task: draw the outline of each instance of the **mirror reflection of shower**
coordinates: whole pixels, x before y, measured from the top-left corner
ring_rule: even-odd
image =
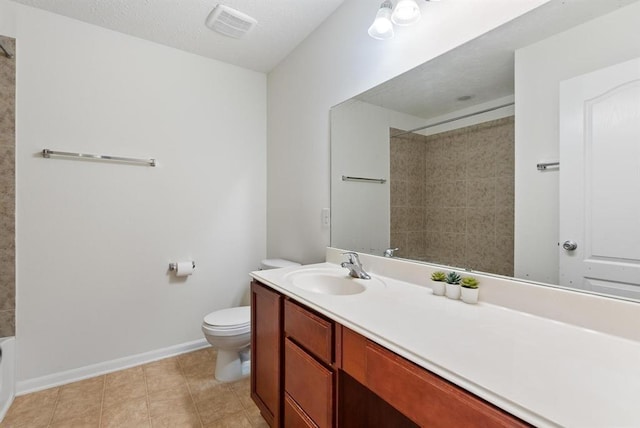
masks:
[[[5,57],[10,59],[14,57],[15,56],[11,53],[0,43],[0,49],[3,53]]]

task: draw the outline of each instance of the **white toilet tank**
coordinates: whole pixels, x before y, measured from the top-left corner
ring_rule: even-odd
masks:
[[[273,269],[280,268],[298,266],[302,265],[299,263],[283,259],[276,259],[265,259],[261,261],[260,269],[263,270]]]

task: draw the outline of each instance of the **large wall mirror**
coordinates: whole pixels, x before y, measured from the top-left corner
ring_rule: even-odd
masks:
[[[640,179],[640,83],[640,40],[637,36],[640,0],[592,0],[571,2],[554,0],[462,46],[331,108],[331,172],[332,246],[382,256],[385,249],[398,247],[395,256],[457,268],[490,273],[640,301]]]

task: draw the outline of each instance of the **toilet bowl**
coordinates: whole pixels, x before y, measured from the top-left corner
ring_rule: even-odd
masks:
[[[202,330],[206,339],[217,351],[215,374],[216,379],[225,382],[231,382],[248,376],[250,372],[250,349],[251,335],[250,322],[251,314],[249,305],[215,311],[205,316],[202,325]],[[261,269],[269,269],[294,266],[299,266],[301,264],[281,259],[266,259],[261,262]]]
[[[215,311],[204,317],[202,329],[206,339],[217,351],[215,374],[216,379],[226,382],[234,381],[249,375],[248,353],[251,339],[250,328],[250,306],[243,306]],[[241,359],[241,354],[245,354],[244,363]]]

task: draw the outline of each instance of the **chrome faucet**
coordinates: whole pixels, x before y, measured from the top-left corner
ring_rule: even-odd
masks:
[[[394,257],[395,250],[396,251],[400,249],[398,248],[387,248],[384,252],[384,257],[390,258]]]
[[[370,275],[366,272],[364,270],[360,261],[357,253],[353,252],[346,252],[342,254],[347,255],[347,261],[342,263],[341,267],[349,269],[349,275],[352,277],[362,279],[371,279]]]

